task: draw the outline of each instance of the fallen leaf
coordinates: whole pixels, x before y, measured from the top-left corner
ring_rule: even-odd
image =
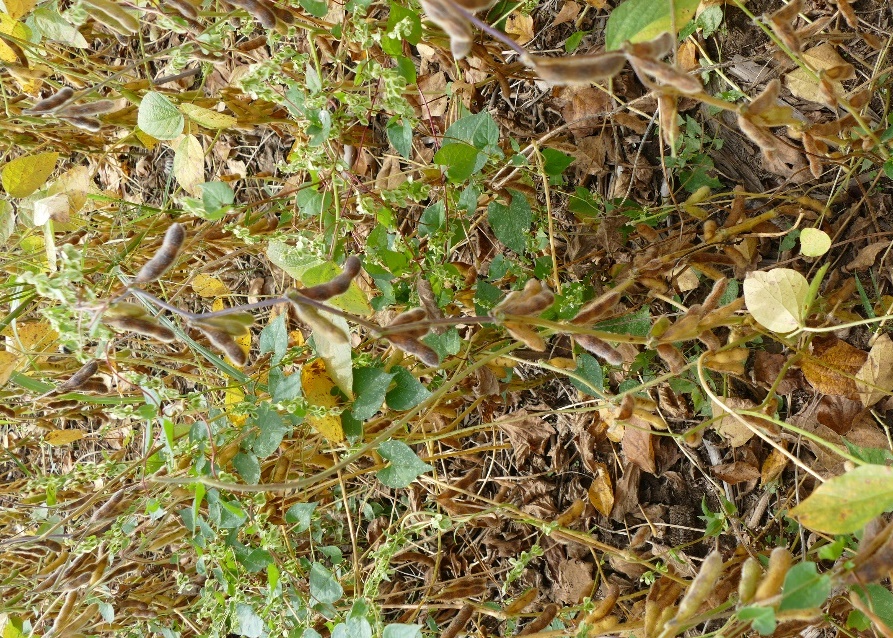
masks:
[[[799,68],[787,74],[784,81],[792,94],[801,99],[830,106],[828,97],[822,90],[819,82],[812,79],[811,74],[804,69]],[[839,67],[853,67],[842,58],[833,44],[825,42],[802,53],[804,60],[817,71],[825,71]],[[836,94],[843,95],[845,91],[839,79],[848,79],[845,72],[838,80],[830,80]]]
[[[8,381],[10,377],[15,370],[20,358],[16,353],[0,350],[0,388],[2,388]]]
[[[535,37],[533,17],[528,14],[513,12],[506,21],[505,32],[520,44],[523,45],[529,42]]]
[[[839,339],[834,345],[824,351],[819,355],[805,356],[799,364],[806,379],[815,390],[823,394],[842,396],[853,399],[858,399],[858,394],[854,377],[865,363],[869,354]]]
[[[779,450],[774,447],[763,463],[760,473],[761,483],[763,487],[779,478],[787,465],[789,459]],[[780,443],[784,446],[784,441]]]
[[[723,481],[733,485],[739,483],[755,480],[761,478],[760,470],[752,464],[742,461],[737,461],[714,466],[710,469],[714,475]]]
[[[868,245],[859,250],[855,258],[844,267],[844,271],[851,272],[865,270],[873,266],[877,259],[878,254],[892,245],[889,241],[880,241]]]
[[[54,343],[59,334],[51,328],[49,322],[39,321],[17,321],[14,330],[12,324],[3,329],[0,335],[7,337],[14,348],[23,352],[43,352],[49,349]]]
[[[76,441],[83,439],[85,435],[83,431],[78,429],[62,429],[60,430],[54,430],[47,433],[44,438],[45,442],[53,446],[60,446],[67,445]]]
[[[198,273],[192,280],[191,285],[193,289],[199,296],[204,298],[229,296],[231,292],[226,284],[216,277],[202,273]]]
[[[856,387],[862,404],[866,407],[872,406],[893,391],[893,342],[888,334],[884,333],[876,340],[868,354],[868,358],[856,374]]]
[[[328,373],[325,362],[320,357],[304,365],[301,371],[301,383],[305,397],[310,405],[329,409],[337,407],[339,402],[337,397],[333,393],[336,385]],[[328,414],[321,416],[310,413],[305,417],[306,422],[318,432],[329,442],[335,444],[342,442],[345,438],[340,415]]]
[[[714,402],[712,405],[713,417],[717,419],[712,427],[724,437],[732,447],[739,447],[743,445],[753,437],[755,432],[738,418],[727,413],[723,407]],[[728,397],[722,400],[726,406],[733,410],[750,410],[756,407],[755,403],[751,400],[732,397]]]
[[[521,409],[494,422],[508,437],[513,449],[516,465],[523,466],[530,454],[544,454],[547,441],[555,434],[555,428],[541,418],[529,415],[526,410]]]
[[[644,471],[655,475],[657,471],[654,455],[654,442],[650,427],[648,423],[633,416],[627,423],[621,443],[621,447],[627,459]]]
[[[609,516],[614,504],[614,495],[610,477],[607,466],[603,463],[596,463],[594,478],[588,489],[588,495],[590,502],[595,508],[600,513],[604,516]]]
[[[552,26],[556,26],[575,20],[579,14],[581,9],[580,5],[572,0],[565,2],[553,21]]]

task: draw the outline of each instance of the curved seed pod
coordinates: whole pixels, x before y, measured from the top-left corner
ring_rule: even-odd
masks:
[[[119,302],[110,306],[106,311],[104,316],[108,318],[128,317],[139,318],[147,317],[148,315],[146,308],[139,304],[131,302]]]
[[[609,314],[612,310],[619,302],[624,291],[630,284],[624,283],[604,293],[592,301],[585,305],[571,321],[573,323],[578,325],[583,324],[594,323]]]
[[[586,623],[590,625],[600,621],[608,615],[614,607],[619,597],[619,587],[611,581],[605,581],[607,589],[605,598],[598,602],[594,609],[586,618]]]
[[[73,390],[81,386],[95,374],[98,370],[98,364],[96,360],[91,360],[85,364],[79,369],[68,379],[56,387],[55,392],[62,393]]]
[[[462,59],[470,52],[473,40],[473,34],[470,22],[462,12],[458,10],[451,0],[420,0],[421,5],[428,18],[443,30],[449,37],[452,54],[457,59]]]
[[[130,317],[123,316],[121,317],[104,317],[103,322],[114,329],[123,332],[131,332],[150,337],[165,343],[169,343],[176,340],[176,336],[174,332],[168,328],[159,324],[148,318]]]
[[[71,100],[74,95],[74,90],[66,85],[55,93],[40,101],[30,108],[23,110],[23,113],[31,115],[49,113],[54,111],[60,108]]]
[[[97,21],[123,36],[128,36],[138,32],[140,28],[140,24],[138,19],[111,0],[84,0],[83,4],[88,13]]]
[[[540,78],[555,86],[586,85],[605,79],[613,77],[621,71],[626,63],[626,56],[621,53],[604,53],[592,55],[578,55],[552,58],[527,54],[523,59],[526,65],[534,70]]]
[[[102,124],[98,119],[87,117],[72,117],[60,116],[60,119],[76,127],[87,131],[93,133],[99,132],[102,128]]]
[[[680,374],[685,367],[686,361],[682,354],[676,347],[671,344],[659,344],[656,348],[658,354],[667,364],[673,374]]]
[[[549,603],[543,610],[539,616],[532,621],[520,632],[516,635],[520,636],[538,633],[547,627],[557,615],[559,609],[557,605],[553,603]]]
[[[161,246],[154,256],[140,270],[132,282],[136,285],[154,281],[166,272],[176,259],[183,245],[186,236],[184,227],[178,223],[174,223],[167,230]]]
[[[196,20],[199,18],[198,9],[191,3],[186,0],[167,0],[167,4],[174,8],[179,13],[184,17],[189,19]]]
[[[465,627],[471,618],[474,612],[474,607],[466,602],[442,633],[440,638],[455,638]]]
[[[713,591],[715,585],[723,570],[723,558],[719,552],[713,551],[705,558],[697,575],[690,585],[680,604],[674,620],[680,623],[685,621],[695,615],[702,604]]]
[[[77,117],[98,115],[113,111],[116,107],[116,102],[111,100],[105,99],[79,105],[68,105],[58,111],[58,115],[66,117]]]
[[[726,291],[728,286],[728,279],[725,277],[715,282],[711,291],[701,305],[702,307],[702,315],[712,311],[717,307],[721,298]]]
[[[531,327],[519,322],[507,321],[502,324],[510,334],[514,338],[523,343],[528,347],[538,352],[542,352],[546,350],[546,344],[542,337]]]
[[[260,22],[263,27],[269,29],[274,29],[276,25],[276,15],[268,7],[257,0],[229,0],[230,4],[240,8],[247,12]]]
[[[284,8],[277,5],[273,4],[270,8],[275,14],[277,18],[281,21],[286,24],[293,24],[295,21],[295,16],[291,12]]]
[[[540,281],[535,279],[530,279],[525,284],[523,290],[510,292],[503,301],[493,308],[493,312],[512,315],[527,315],[534,316],[539,314],[551,305],[554,301],[554,295],[549,288]]]
[[[428,316],[426,310],[420,307],[411,309],[400,314],[387,326],[389,332],[393,329],[402,326],[406,326],[427,320]],[[399,334],[415,338],[419,338],[425,336],[429,331],[429,326],[418,326],[408,327],[404,330],[400,330]]]
[[[197,321],[194,326],[205,335],[213,346],[230,358],[233,363],[238,366],[244,366],[247,362],[247,355],[240,345],[235,341],[233,337],[225,332],[201,324]]]
[[[55,635],[68,624],[68,622],[72,615],[75,604],[79,597],[76,591],[69,591],[62,605],[57,613],[52,626],[52,633]]]
[[[401,334],[388,335],[387,339],[397,348],[414,356],[427,365],[432,366],[437,366],[440,362],[438,354],[431,348],[417,339],[407,335]]]
[[[360,271],[360,259],[352,255],[346,259],[341,273],[326,283],[311,287],[302,289],[298,291],[302,296],[318,301],[323,301],[335,296],[345,293],[348,289],[351,283]]]
[[[232,336],[237,337],[248,334],[250,328],[254,322],[254,316],[248,312],[235,312],[229,314],[213,317],[203,318],[196,320],[196,324],[200,324],[214,329],[222,331]]]
[[[785,577],[793,562],[793,557],[791,553],[787,548],[781,547],[776,547],[770,555],[767,573],[757,588],[755,593],[754,600],[758,602],[772,597],[780,593]]]
[[[618,366],[623,364],[623,356],[618,350],[600,338],[590,335],[574,335],[573,338],[579,345],[591,353],[602,359],[608,364]]]
[[[623,397],[620,405],[618,407],[615,419],[620,421],[624,421],[630,418],[634,412],[636,404],[636,400],[634,396],[628,394]]]

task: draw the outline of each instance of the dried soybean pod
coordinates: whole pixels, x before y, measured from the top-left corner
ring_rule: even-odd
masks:
[[[728,286],[728,279],[724,277],[714,283],[712,290],[702,304],[702,315],[712,311],[717,307],[721,298],[726,291]]]
[[[695,615],[702,604],[713,591],[715,585],[723,570],[723,561],[722,556],[718,551],[713,551],[705,558],[697,575],[690,585],[680,604],[674,620],[681,623]]]
[[[422,307],[417,307],[404,312],[397,316],[387,327],[389,333],[395,328],[399,329],[400,327],[424,321],[427,317],[427,313]],[[426,325],[422,326],[417,326],[401,330],[399,330],[399,334],[415,338],[419,338],[425,336],[429,331],[429,326]]]
[[[234,364],[241,367],[247,363],[247,355],[240,345],[235,341],[233,337],[225,332],[203,324],[197,321],[194,325],[205,335],[213,346],[222,352],[231,359]]]
[[[142,318],[148,316],[148,314],[145,307],[139,304],[131,302],[119,302],[110,306],[104,315],[109,318],[126,317]]]
[[[623,356],[618,350],[603,340],[592,335],[587,335],[583,334],[579,335],[574,334],[573,338],[579,345],[591,353],[601,358],[608,364],[618,366],[623,364]]]
[[[167,0],[167,3],[171,6],[184,17],[190,19],[197,20],[199,17],[198,9],[192,4],[186,0]]]
[[[96,360],[91,360],[85,364],[79,369],[68,379],[56,387],[55,392],[60,393],[68,392],[81,386],[95,374],[98,370],[98,364]]]
[[[493,308],[493,312],[512,315],[527,315],[534,316],[539,314],[551,305],[554,300],[554,295],[549,288],[537,279],[530,279],[525,284],[523,290],[510,292],[503,301]]]
[[[528,624],[522,631],[517,634],[519,636],[533,634],[540,632],[550,624],[557,614],[559,610],[558,606],[553,603],[549,603],[543,610],[540,615]]]
[[[622,292],[630,285],[631,281],[627,279],[628,283],[625,282],[610,290],[604,293],[597,298],[585,305],[571,321],[573,323],[578,325],[596,322],[610,313],[620,300]]]
[[[585,622],[590,625],[600,621],[606,617],[613,609],[619,597],[619,587],[611,581],[605,581],[607,591],[605,598],[598,602],[593,610],[586,618]]]
[[[214,317],[202,318],[197,321],[203,325],[226,333],[235,337],[242,336],[248,334],[249,328],[254,324],[254,317],[251,313],[242,311]]]
[[[132,282],[136,285],[154,281],[166,272],[176,259],[183,245],[185,238],[185,229],[180,223],[174,223],[167,229],[161,246],[154,256],[140,270]]]
[[[166,327],[156,323],[152,320],[147,318],[131,317],[121,316],[123,317],[104,317],[103,320],[106,325],[123,332],[132,332],[153,338],[164,343],[169,343],[176,340],[176,336],[174,332]]]
[[[279,20],[286,24],[293,24],[295,21],[295,16],[291,12],[284,8],[274,4],[270,8],[275,14]]]
[[[742,604],[748,604],[753,598],[763,572],[758,560],[752,557],[748,557],[746,561],[742,564],[738,590],[739,600]]]
[[[40,101],[30,108],[23,110],[23,113],[31,115],[49,113],[54,111],[60,108],[71,100],[74,95],[74,91],[70,87],[65,86],[55,93]]]
[[[95,133],[101,130],[103,124],[97,119],[88,117],[72,116],[74,117],[60,116],[60,119],[76,127],[89,132]]]
[[[93,18],[110,29],[124,36],[129,36],[139,31],[140,27],[139,20],[114,2],[110,0],[84,0],[84,4],[87,11]]]
[[[243,9],[259,21],[264,28],[271,29],[275,28],[276,24],[276,15],[266,6],[257,0],[229,0],[230,4]]]
[[[776,547],[770,555],[767,573],[757,588],[755,593],[754,600],[758,602],[772,597],[780,593],[785,577],[791,566],[793,561],[793,557],[791,553],[787,548],[781,547]]]
[[[68,105],[58,111],[59,116],[70,117],[92,116],[110,112],[115,109],[116,103],[111,100],[105,99],[79,105]]]
[[[455,638],[465,627],[473,615],[474,609],[471,604],[465,603],[441,635],[441,638]]]
[[[439,363],[439,357],[433,349],[420,341],[410,336],[402,334],[397,334],[386,337],[396,347],[403,351],[413,355],[427,365],[436,367]]]
[[[613,77],[621,71],[626,63],[626,57],[621,53],[612,52],[592,55],[578,55],[552,58],[527,54],[523,59],[524,63],[531,68],[544,80],[554,86],[588,85],[594,82]]]
[[[341,273],[326,283],[311,287],[299,290],[300,294],[307,298],[319,301],[323,301],[335,296],[345,293],[348,289],[352,281],[360,271],[360,259],[352,255],[346,259]]]

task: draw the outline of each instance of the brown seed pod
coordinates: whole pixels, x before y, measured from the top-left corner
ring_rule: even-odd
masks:
[[[431,348],[417,339],[405,334],[395,334],[393,335],[388,335],[387,339],[397,348],[414,356],[427,365],[432,366],[437,366],[440,362],[438,354]]]
[[[711,291],[701,305],[702,307],[702,315],[712,311],[717,307],[721,298],[727,289],[728,285],[728,279],[725,277],[715,282]]]
[[[78,369],[71,377],[56,387],[55,393],[64,393],[75,389],[81,386],[95,374],[98,370],[98,364],[96,360],[91,360]]]
[[[139,318],[147,317],[148,315],[146,308],[139,304],[131,302],[119,302],[110,306],[105,313],[106,318],[128,317]]]
[[[103,322],[110,327],[121,332],[131,332],[150,337],[165,343],[169,343],[176,340],[176,335],[172,330],[155,322],[151,319],[145,318],[121,316],[122,317],[111,317],[107,316],[103,318]]]
[[[360,271],[360,260],[355,256],[351,256],[346,259],[341,273],[326,283],[311,287],[299,290],[298,292],[305,297],[319,301],[323,301],[335,296],[345,293],[348,289],[352,281]]]
[[[234,340],[233,336],[225,332],[203,324],[199,322],[194,322],[195,327],[205,335],[213,346],[230,358],[233,363],[238,366],[244,366],[247,362],[247,355],[240,345]]]
[[[229,0],[229,3],[244,10],[258,20],[265,29],[274,29],[276,25],[276,16],[274,12],[264,4],[256,0]]]
[[[199,19],[199,15],[197,7],[186,0],[167,0],[167,4],[172,7],[185,18],[195,20]]]
[[[722,573],[724,561],[721,554],[714,550],[705,558],[697,575],[690,585],[678,608],[674,621],[682,623],[695,615],[703,603],[713,591],[717,581]]]
[[[248,334],[250,328],[254,322],[254,316],[248,312],[236,312],[215,317],[202,318],[195,321],[196,327],[200,324],[211,329],[221,331],[234,337],[239,337]]]
[[[440,638],[455,638],[465,627],[471,618],[474,612],[474,607],[470,604],[466,603],[459,611],[442,633]]]
[[[48,113],[52,112],[60,108],[70,101],[74,95],[74,90],[67,86],[65,86],[55,93],[40,101],[30,108],[23,110],[24,114],[32,115]]]
[[[103,99],[88,103],[79,105],[72,104],[58,110],[59,117],[78,117],[99,115],[113,111],[116,107],[116,101]]]
[[[473,34],[471,25],[467,18],[456,6],[451,0],[419,0],[422,8],[430,20],[439,26],[449,36],[452,54],[457,59],[462,59],[470,52],[473,40]]]
[[[102,128],[102,124],[98,119],[87,117],[74,117],[60,116],[60,119],[80,129],[93,133],[99,132]]]
[[[554,302],[554,295],[548,287],[538,280],[530,279],[525,284],[523,290],[510,292],[503,301],[493,308],[494,314],[522,315],[537,316]]]
[[[608,315],[621,299],[622,290],[616,288],[607,292],[585,305],[570,322],[578,325],[594,323]]]
[[[601,358],[608,364],[618,366],[623,364],[623,358],[620,352],[615,348],[603,340],[592,335],[574,335],[574,340],[582,347],[591,353]]]
[[[136,285],[154,281],[166,272],[176,259],[183,245],[186,236],[184,227],[178,223],[174,223],[167,230],[161,246],[154,256],[140,270],[132,282]]]
[[[118,34],[125,36],[130,36],[140,30],[140,24],[138,19],[111,0],[84,0],[82,4],[86,10],[94,19]]]
[[[673,374],[680,374],[685,367],[686,362],[684,357],[680,351],[671,344],[667,343],[658,345],[656,348],[658,354],[667,364]]]
[[[551,603],[544,608],[542,612],[521,631],[516,635],[520,636],[538,633],[547,627],[557,615],[559,610],[558,605]]]
[[[502,324],[512,337],[523,343],[528,347],[538,352],[542,352],[546,350],[546,345],[543,339],[534,329],[527,325],[517,322],[511,321],[507,321]]]
[[[426,320],[428,315],[424,308],[418,307],[404,312],[397,316],[387,327],[389,333],[395,328],[421,322]],[[429,331],[429,326],[425,326],[413,327],[398,331],[400,334],[414,338],[420,338],[426,335]]]
[[[588,85],[595,82],[616,76],[623,68],[626,63],[626,57],[621,53],[604,53],[591,55],[578,55],[552,58],[527,54],[523,59],[526,65],[530,67],[544,80],[555,86]]]

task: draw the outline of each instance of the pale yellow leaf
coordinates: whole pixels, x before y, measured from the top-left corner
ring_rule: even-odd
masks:
[[[216,277],[202,273],[198,273],[192,280],[191,285],[194,291],[201,297],[205,298],[226,296],[231,294],[229,289],[226,284]]]
[[[0,180],[7,193],[12,197],[21,198],[29,196],[42,187],[53,172],[59,154],[55,152],[46,152],[38,154],[20,157],[13,160],[6,164],[0,172]]]
[[[533,17],[525,14],[516,12],[509,16],[506,22],[505,32],[517,42],[522,45],[531,41],[535,37]]]
[[[0,13],[0,32],[18,39],[27,41],[30,39],[31,31],[28,27],[6,13]],[[12,63],[17,62],[17,57],[13,49],[4,42],[0,41],[0,58],[3,62]]]
[[[728,413],[725,408],[713,401],[712,406],[712,412],[715,420],[712,427],[724,437],[732,447],[740,447],[749,441],[754,435],[753,430],[744,422],[744,418],[734,416]],[[723,400],[724,405],[733,410],[750,410],[755,408],[755,404],[747,399],[728,397]]]
[[[316,359],[304,365],[301,372],[301,383],[304,395],[310,405],[326,409],[331,409],[337,407],[339,399],[332,393],[336,386],[327,370],[326,363],[321,359]],[[326,414],[321,416],[308,413],[305,420],[330,443],[340,443],[345,439],[340,415],[332,414]]]
[[[189,194],[195,196],[201,196],[198,186],[205,182],[204,175],[204,151],[200,142],[193,134],[187,134],[174,143],[175,149],[173,168],[173,175],[181,187]]]
[[[817,81],[813,79],[812,75],[804,69],[799,68],[787,74],[785,78],[785,83],[793,95],[801,99],[822,104],[826,104],[826,99]],[[840,67],[847,65],[846,60],[842,58],[833,44],[825,42],[802,53],[805,61],[817,71]],[[836,90],[842,95],[844,91],[842,85],[839,81],[833,81]]]
[[[12,18],[17,20],[26,15],[36,6],[38,0],[3,0],[3,4],[5,5],[5,12]]]
[[[856,374],[856,385],[860,400],[866,408],[872,406],[893,391],[893,342],[888,334],[884,333],[876,340],[868,354],[868,358]]]
[[[0,387],[3,387],[8,381],[10,377],[15,370],[20,358],[16,353],[0,350]]]
[[[44,438],[45,442],[53,446],[62,446],[67,445],[84,438],[84,431],[77,429],[63,429],[61,430],[55,430],[47,433]]]
[[[772,332],[784,334],[795,330],[803,325],[806,301],[809,290],[809,285],[805,277],[795,270],[782,268],[776,268],[769,271],[748,273],[744,283],[744,298],[748,310],[756,321]]]
[[[51,328],[49,323],[41,321],[17,321],[14,328],[9,324],[0,334],[6,337],[15,349],[25,352],[44,352],[55,344],[58,333]]]
[[[48,191],[48,195],[64,194],[67,198],[69,203],[70,211],[74,213],[78,212],[85,204],[87,200],[87,194],[90,190],[91,180],[90,169],[86,166],[75,166],[64,173],[51,185]]]
[[[831,239],[829,235],[823,231],[815,228],[810,227],[802,230],[800,237],[801,248],[801,252],[804,256],[813,257],[824,255],[831,247]]]
[[[224,398],[225,411],[230,422],[237,427],[243,425],[247,420],[247,414],[236,412],[235,406],[241,403],[244,399],[244,391],[239,386],[231,386],[226,388]]]
[[[192,120],[201,126],[212,129],[224,129],[233,127],[238,121],[235,117],[209,109],[188,103],[184,103],[179,105],[181,111]]]
[[[42,226],[52,219],[60,221],[68,221],[70,209],[68,198],[62,193],[42,198],[34,202],[32,221],[35,226]]]
[[[609,516],[614,504],[614,495],[610,477],[607,466],[602,463],[596,463],[596,474],[588,490],[588,494],[590,502],[602,515]]]

